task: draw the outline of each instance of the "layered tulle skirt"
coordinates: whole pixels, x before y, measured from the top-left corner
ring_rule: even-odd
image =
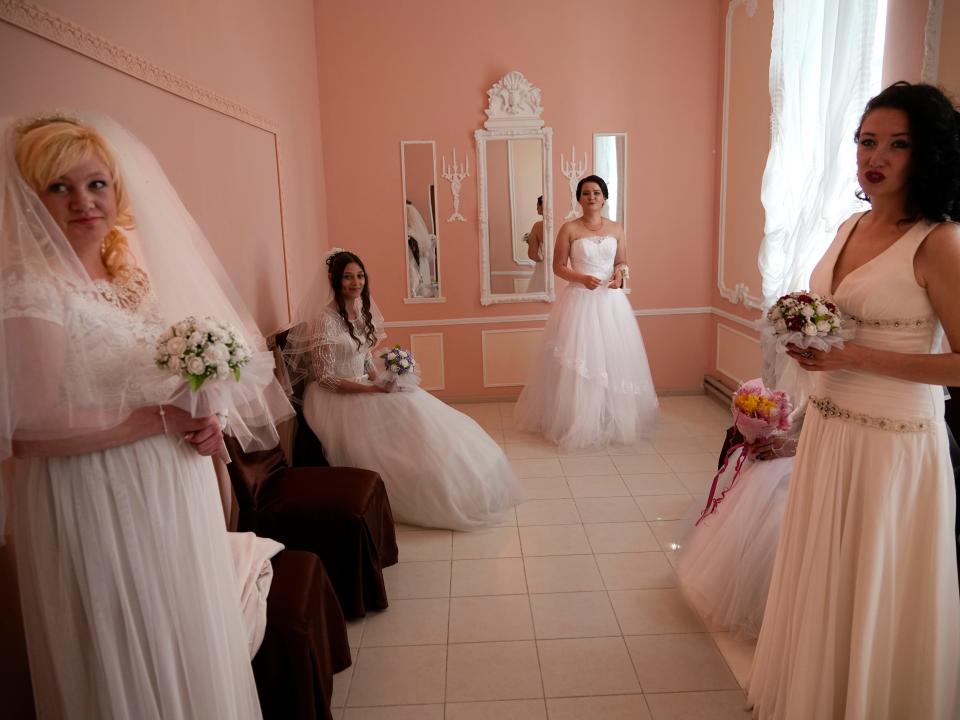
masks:
[[[759,635],[771,578],[794,458],[781,458],[769,461],[746,460],[736,481],[713,513],[692,529],[682,546],[677,571],[680,587],[693,606],[713,629],[724,629],[749,638]],[[737,449],[719,480],[717,488],[728,488],[734,473]]]
[[[514,411],[514,422],[517,429],[540,433],[546,438],[564,448],[574,448],[632,443],[651,431],[656,418],[658,404],[642,339],[629,302],[621,290],[605,288],[589,290],[578,283],[567,287],[551,313],[544,330],[541,348]]]
[[[323,444],[325,456],[331,465],[358,467],[377,471],[384,481],[395,519],[408,524],[462,530],[490,524],[521,499],[520,485],[501,447],[473,420],[419,388],[408,388],[390,393],[332,393],[311,382],[304,394],[304,414],[310,427]]]
[[[260,712],[240,611],[239,598],[217,482],[210,459],[198,455],[189,443],[178,444],[177,437],[161,435],[107,450],[72,457],[32,458],[18,463],[15,496],[15,543],[25,629],[38,718],[122,718],[188,720],[195,718],[260,718]]]
[[[793,720],[898,720],[902,718],[953,720],[960,716],[960,600],[957,583],[954,526],[955,497],[941,402],[935,419],[921,431],[900,432],[865,426],[853,418],[825,417],[811,406],[806,413],[748,694],[760,719]],[[853,407],[854,397],[837,399],[841,407]],[[879,402],[875,393],[861,397],[863,403]]]

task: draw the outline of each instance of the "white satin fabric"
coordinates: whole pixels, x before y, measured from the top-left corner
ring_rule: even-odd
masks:
[[[271,558],[284,549],[283,545],[271,539],[259,537],[250,532],[228,532],[243,622],[247,637],[250,660],[254,657],[262,642],[265,633],[267,620],[267,601],[273,577],[273,569]]]
[[[954,529],[955,493],[943,415],[943,388],[850,370],[818,374],[812,397],[826,398],[855,417],[824,417],[812,403],[808,406],[797,455],[763,623],[748,691],[760,719],[797,720],[840,718],[845,720],[954,719],[960,716],[960,596],[957,583]],[[841,309],[864,320],[854,343],[905,353],[939,353],[942,330],[925,291],[916,284],[913,255],[933,226],[921,220],[887,250],[845,277],[832,295]],[[849,219],[812,275],[812,291],[829,295],[834,265],[857,217]],[[913,423],[911,430],[881,429],[872,420]]]

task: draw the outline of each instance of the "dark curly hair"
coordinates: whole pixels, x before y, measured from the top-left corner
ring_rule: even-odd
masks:
[[[928,84],[914,84],[901,80],[888,87],[868,102],[855,132],[855,139],[858,143],[860,130],[867,115],[874,110],[881,108],[899,109],[907,115],[911,140],[911,156],[906,200],[908,216],[900,222],[913,222],[920,218],[933,222],[939,222],[948,219],[960,219],[960,115],[949,98],[938,88]],[[859,198],[869,201],[869,196],[862,189],[857,192]]]
[[[356,255],[348,251],[340,251],[327,258],[327,265],[335,301],[339,314],[343,320],[351,337],[357,344],[359,350],[362,346],[365,339],[371,346],[376,344],[375,326],[370,308],[369,281],[369,276],[360,258]],[[356,263],[364,273],[365,281],[361,294],[361,306],[360,318],[362,322],[363,340],[355,334],[354,325],[350,322],[342,292],[342,279],[346,266],[351,263]]]
[[[579,181],[576,188],[576,198],[579,199],[583,185],[588,182],[593,182],[598,184],[605,199],[609,199],[609,191],[606,182],[600,177],[596,175],[590,175],[582,178]]]

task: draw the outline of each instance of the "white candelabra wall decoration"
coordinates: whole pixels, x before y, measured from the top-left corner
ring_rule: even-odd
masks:
[[[453,212],[447,220],[449,222],[457,221],[466,222],[466,218],[459,212],[461,184],[464,178],[470,176],[469,163],[469,154],[466,158],[465,164],[457,164],[456,148],[454,148],[452,165],[448,165],[444,156],[441,157],[442,165],[442,176],[450,182],[451,188],[453,207]]]
[[[585,173],[587,165],[587,156],[585,151],[582,164],[577,164],[576,159],[575,146],[571,146],[571,160],[566,162],[561,152],[561,170],[563,175],[568,178],[570,191],[571,208],[564,218],[566,221],[580,216],[582,212],[576,197],[576,188],[578,181]]]

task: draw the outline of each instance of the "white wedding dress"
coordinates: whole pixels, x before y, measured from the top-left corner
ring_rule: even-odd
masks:
[[[473,420],[416,386],[388,393],[338,393],[327,390],[323,385],[334,377],[368,384],[365,365],[373,360],[368,342],[358,348],[338,313],[329,306],[323,309],[314,326],[319,336],[303,401],[305,419],[322,444],[325,455],[331,465],[365,468],[378,472],[385,483],[394,517],[401,522],[422,526],[464,530],[488,524],[521,499],[520,485],[501,447]],[[356,335],[362,337],[359,324],[354,324]]]
[[[15,544],[25,630],[38,718],[135,718],[139,720],[193,720],[199,718],[260,718],[260,712],[241,615],[230,549],[212,462],[175,436],[158,435],[110,449],[65,457],[34,457],[16,461],[14,503]],[[92,385],[72,388],[71,398],[84,393],[94,405],[122,393],[143,393],[143,405],[148,403],[149,388],[117,383],[117,378],[151,374],[155,341],[163,328],[152,312],[123,310],[105,282],[97,282],[102,294],[83,295],[71,290],[35,282],[6,288],[7,297],[17,299],[4,309],[4,317],[45,320],[64,329],[68,346],[102,359]],[[62,383],[75,382],[68,355]]]
[[[943,387],[851,370],[818,373],[808,405],[796,457],[771,584],[748,691],[760,720],[899,720],[903,719],[956,720],[960,714],[960,615],[954,531],[955,491],[943,413]],[[902,353],[939,353],[943,331],[925,290],[916,283],[913,256],[933,226],[921,220],[881,254],[844,277],[832,296],[843,312],[859,319],[856,344]],[[847,221],[811,276],[811,290],[830,295],[834,265],[859,215]]]
[[[712,514],[706,516],[701,523],[693,528],[683,542],[676,571],[680,587],[700,616],[715,630],[727,630],[744,637],[755,638],[760,632],[794,459],[787,457],[766,461],[746,458],[735,483]],[[733,453],[716,486],[720,489],[727,488],[732,480],[739,449]]]
[[[591,291],[579,283],[569,283],[552,311],[544,329],[541,347],[514,411],[516,429],[540,433],[565,449],[615,444],[631,444],[650,432],[655,422],[658,404],[642,339],[631,306],[622,290],[608,288],[607,284],[612,277],[618,241],[613,235],[577,238],[571,243],[570,258],[574,271],[593,275],[601,280],[601,286]]]

